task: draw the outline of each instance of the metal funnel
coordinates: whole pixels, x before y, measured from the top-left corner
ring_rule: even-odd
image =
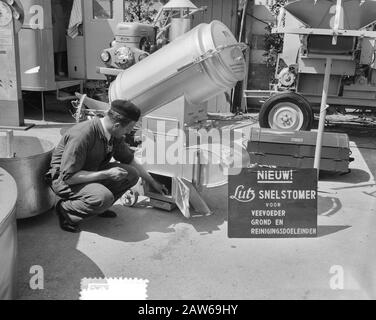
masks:
[[[334,27],[337,9],[337,5],[340,11],[339,26],[337,27],[341,30],[359,30],[375,22],[376,20],[376,0],[343,0],[339,1],[335,0],[300,0],[288,3],[285,7],[286,10],[307,26],[312,28],[327,29],[331,29]]]

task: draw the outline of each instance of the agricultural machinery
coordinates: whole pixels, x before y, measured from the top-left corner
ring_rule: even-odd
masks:
[[[376,20],[376,1],[360,0],[300,0],[288,2],[280,12],[277,25],[272,32],[284,35],[283,53],[279,54],[276,73],[278,83],[271,91],[246,91],[246,98],[258,98],[264,102],[260,114],[260,127],[282,130],[311,130],[313,125],[314,113],[321,111],[321,118],[324,119],[328,106],[336,108],[340,113],[351,110],[376,110],[376,53],[374,24]]]

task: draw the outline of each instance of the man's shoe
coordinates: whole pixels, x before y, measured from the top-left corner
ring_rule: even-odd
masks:
[[[115,212],[111,211],[108,211],[104,212],[105,213],[99,215],[98,217],[108,219],[113,219],[117,218],[117,214]]]
[[[68,213],[63,209],[61,205],[62,201],[59,201],[56,206],[56,212],[58,216],[61,229],[67,232],[74,233],[80,233],[81,231],[80,227],[71,220]]]

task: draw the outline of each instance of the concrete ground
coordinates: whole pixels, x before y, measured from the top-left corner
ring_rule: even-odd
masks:
[[[81,279],[88,278],[118,277],[148,279],[148,299],[201,299],[376,299],[376,273],[374,268],[376,261],[376,228],[376,131],[351,131],[352,151],[356,161],[351,165],[352,173],[345,176],[326,176],[320,183],[319,216],[319,235],[318,239],[254,240],[230,240],[227,236],[227,193],[225,188],[214,189],[210,191],[215,216],[186,220],[179,212],[167,213],[145,207],[128,209],[116,205],[115,210],[120,216],[115,220],[94,219],[82,224],[83,232],[78,235],[73,235],[60,230],[56,216],[51,212],[36,218],[18,222],[19,240],[18,299],[79,299]],[[36,127],[27,132],[18,132],[17,135],[31,135],[45,138],[57,143],[62,132],[70,126],[71,119],[68,113],[48,112],[48,123],[40,123],[34,113],[28,116],[28,122],[38,123]],[[44,290],[30,290],[31,271],[32,266],[42,266],[44,271]],[[344,272],[344,290],[333,290],[330,285],[339,270]],[[336,265],[344,269],[333,269]]]

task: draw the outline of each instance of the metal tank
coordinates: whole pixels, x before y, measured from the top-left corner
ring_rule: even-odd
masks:
[[[322,0],[318,1],[310,0],[296,0],[292,1],[288,1],[284,8],[300,21],[311,28],[326,29],[332,29],[336,24],[338,30],[359,30],[368,26],[374,23],[376,19],[375,17],[376,3],[374,0],[341,0],[341,2],[334,0]],[[337,11],[339,15],[336,17]]]
[[[209,100],[235,86],[237,82],[244,79],[246,65],[241,45],[237,41],[230,30],[222,22],[214,21],[209,24],[201,24],[163,48],[129,69],[121,73],[111,85],[109,91],[110,102],[117,99],[125,99],[130,100],[141,108],[143,115],[147,115],[167,103],[183,95],[191,103],[197,105]]]
[[[21,0],[25,13],[25,21],[19,34],[22,90],[41,91],[56,90],[55,80],[54,57],[52,15],[51,0]]]
[[[190,14],[191,10],[198,10],[197,6],[192,3],[191,1],[187,0],[170,0],[163,8],[165,12],[169,12],[169,16],[171,16],[171,25],[169,31],[169,40],[174,41],[175,39],[191,30],[192,26],[192,20]],[[178,12],[178,18],[174,13]]]
[[[5,300],[10,300],[15,299],[16,290],[17,260],[17,237],[16,214],[17,188],[15,181],[4,169],[0,168],[0,250],[1,254],[0,263],[0,301]]]
[[[17,202],[16,210],[18,219],[30,218],[44,213],[53,208],[55,200],[55,196],[46,183],[44,177],[49,168],[52,154],[54,147],[52,142],[34,137],[13,137],[9,132],[7,136],[0,136],[0,166],[10,173],[16,181],[20,197]]]

